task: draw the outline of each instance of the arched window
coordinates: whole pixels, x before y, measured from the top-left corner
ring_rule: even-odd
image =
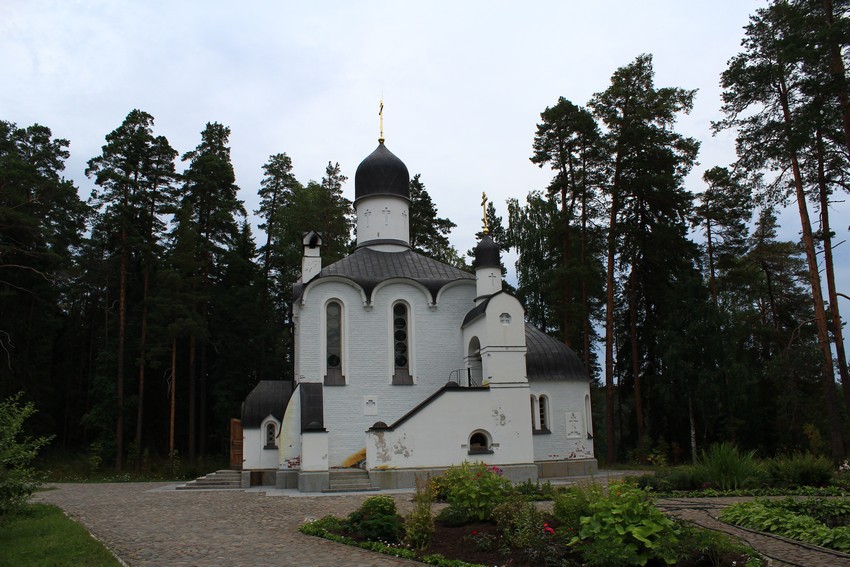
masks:
[[[468,346],[466,362],[467,364],[468,386],[473,387],[480,387],[483,383],[483,368],[480,350],[480,342],[478,337],[472,337]]]
[[[530,405],[531,417],[532,429],[535,433],[539,428],[536,412],[537,412],[537,401],[534,395],[530,395]]]
[[[326,374],[324,380],[324,385],[345,385],[345,379],[342,372],[342,356],[343,352],[342,345],[342,315],[343,313],[341,304],[336,301],[330,301],[326,307]]]
[[[468,454],[492,454],[493,452],[491,447],[492,445],[491,439],[488,433],[482,430],[478,430],[470,434]]]
[[[394,370],[392,383],[398,385],[413,385],[413,379],[410,373],[410,345],[408,308],[405,303],[399,302],[393,305],[392,314],[392,328],[393,360]]]
[[[548,432],[550,431],[548,397],[544,395],[541,395],[538,400],[539,416],[539,428],[541,431]]]
[[[274,422],[270,422],[266,424],[265,435],[265,449],[271,449],[276,448],[276,427]]]

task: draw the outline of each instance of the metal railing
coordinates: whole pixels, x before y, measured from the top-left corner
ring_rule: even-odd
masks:
[[[473,374],[473,368],[461,368],[452,371],[449,376],[449,382],[454,382],[463,387],[481,387],[482,383],[481,376]]]

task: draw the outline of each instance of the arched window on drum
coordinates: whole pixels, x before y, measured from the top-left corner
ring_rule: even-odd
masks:
[[[413,385],[413,378],[410,372],[411,349],[409,308],[405,302],[396,302],[392,308],[392,329],[391,327],[393,349],[392,353],[394,370],[391,384],[398,385]]]

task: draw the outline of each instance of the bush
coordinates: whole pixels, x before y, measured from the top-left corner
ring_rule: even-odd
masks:
[[[368,540],[382,540],[387,542],[394,543],[398,541],[401,528],[401,520],[396,511],[395,501],[389,496],[373,496],[366,499],[360,507],[349,515],[347,521],[348,530]]]
[[[830,483],[833,476],[833,469],[832,462],[825,457],[806,453],[797,453],[792,455],[777,457],[767,461],[767,471],[774,483],[784,486],[824,486]]]
[[[525,497],[526,500],[534,501],[541,500],[552,500],[555,492],[549,480],[542,484],[538,481],[533,483],[529,478],[523,482],[515,485],[514,490]]]
[[[449,468],[445,474],[450,487],[448,492],[447,499],[451,506],[458,508],[465,509],[469,517],[476,520],[485,521],[489,519],[494,506],[503,500],[506,496],[512,492],[512,486],[509,480],[504,478],[500,469],[496,467],[488,467],[482,463],[471,464],[465,461],[462,465]]]
[[[51,438],[47,437],[32,438],[23,435],[23,423],[37,411],[31,402],[20,404],[21,393],[12,397],[0,402],[0,517],[20,510],[40,483],[39,477],[30,465],[41,447],[50,442]]]
[[[653,505],[645,492],[628,484],[612,483],[609,487],[609,494],[590,503],[590,516],[582,516],[580,534],[571,541],[570,545],[579,545],[585,559],[592,565],[644,565],[651,559],[661,560],[671,565],[677,561],[678,540],[676,524]]]
[[[722,490],[736,490],[759,478],[761,471],[755,459],[755,451],[741,453],[735,445],[731,443],[725,442],[712,445],[708,450],[703,452],[698,466],[710,482],[714,483]]]
[[[436,520],[442,524],[451,527],[458,527],[470,523],[472,519],[470,517],[467,509],[456,506],[450,505],[441,510],[436,516]]]
[[[415,481],[414,508],[405,519],[405,543],[417,550],[423,550],[427,547],[434,532],[434,519],[432,513],[432,505],[433,501],[430,480],[417,477]]]
[[[547,523],[542,512],[538,510],[533,502],[526,501],[521,494],[514,494],[493,509],[492,516],[500,531],[504,542],[513,547],[521,550],[527,558],[530,564],[539,565],[560,564],[560,557],[566,553],[567,549],[556,533],[556,530]]]
[[[554,499],[553,510],[555,518],[565,531],[571,531],[574,535],[578,533],[581,526],[581,517],[590,515],[590,505],[602,497],[602,491],[599,485],[595,484],[577,485],[571,486],[566,490],[557,494]]]

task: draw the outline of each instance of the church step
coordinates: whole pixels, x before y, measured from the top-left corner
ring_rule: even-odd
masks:
[[[241,478],[241,474],[237,471],[221,470],[198,478],[183,485],[177,487],[178,490],[219,489],[242,489]]]
[[[329,487],[322,492],[348,492],[375,491],[380,490],[372,485],[367,471],[360,469],[334,469],[329,472]]]

